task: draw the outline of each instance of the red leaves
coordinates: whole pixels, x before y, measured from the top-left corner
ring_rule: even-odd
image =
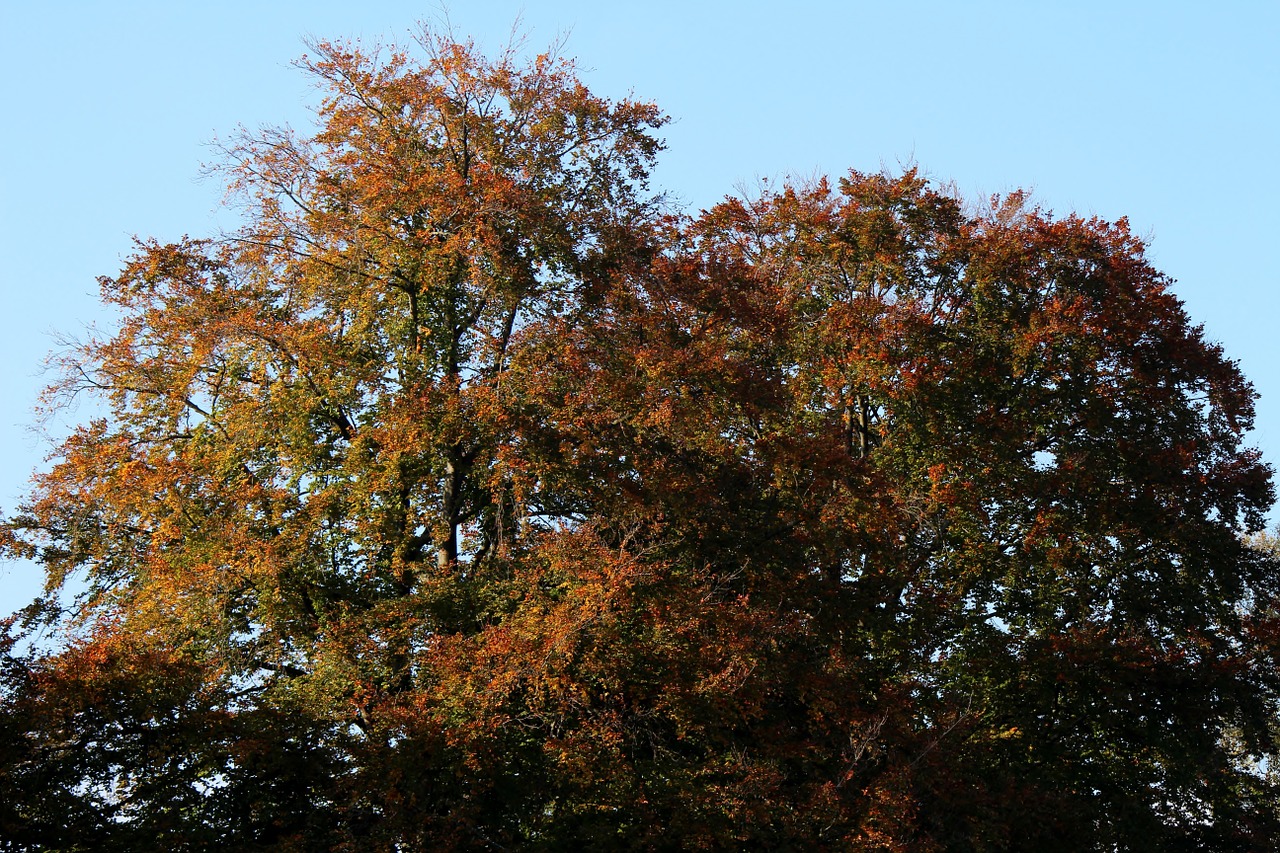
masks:
[[[246,847],[449,849],[478,845],[572,850],[608,838],[630,846],[904,849],[1186,846],[1212,814],[1242,838],[1271,819],[1254,804],[1275,795],[1227,744],[1275,761],[1277,566],[1236,539],[1271,503],[1268,469],[1240,441],[1252,415],[1252,389],[1193,325],[1124,223],[1050,216],[1015,194],[975,214],[916,174],[860,174],[727,200],[692,221],[661,213],[645,187],[664,117],[651,105],[594,97],[558,57],[483,59],[472,45],[423,35],[423,57],[322,43],[303,64],[327,90],[316,135],[246,131],[228,149],[227,177],[247,204],[247,227],[227,242],[147,243],[102,293],[123,312],[117,332],[73,349],[53,397],[102,392],[106,417],[68,438],[0,545],[43,561],[55,593],[79,572],[90,584],[63,622],[52,602],[36,614],[63,628],[66,649],[29,662],[10,655],[5,714],[32,744],[79,732],[87,757],[48,759],[61,802],[102,807],[115,773],[131,780],[116,797],[129,820],[84,823],[88,838],[127,847],[134,826]],[[139,736],[111,746],[101,714],[115,707]],[[68,711],[41,723],[40,703]]]

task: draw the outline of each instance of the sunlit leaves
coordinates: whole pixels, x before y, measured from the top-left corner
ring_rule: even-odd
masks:
[[[646,184],[664,118],[651,104],[594,97],[558,56],[481,58],[472,45],[426,33],[412,52],[320,43],[300,64],[321,87],[317,129],[243,131],[224,145],[223,173],[247,224],[221,239],[142,243],[120,274],[100,282],[120,325],[65,351],[49,405],[96,393],[106,414],[70,435],[1,532],[0,548],[44,564],[49,594],[13,632],[47,630],[42,648],[5,647],[3,791],[39,797],[0,812],[17,844],[129,849],[163,840],[251,849],[720,848],[915,850],[1255,848],[1276,830],[1277,560],[1240,540],[1272,503],[1269,471],[1241,442],[1252,417],[1252,388],[1190,321],[1125,224],[1047,214],[1017,194],[974,209],[912,171],[783,185],[685,218],[665,210]]]

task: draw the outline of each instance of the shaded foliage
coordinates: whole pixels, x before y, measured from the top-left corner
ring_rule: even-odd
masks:
[[[226,239],[142,244],[120,275],[100,281],[120,329],[65,353],[51,403],[89,391],[105,399],[110,414],[74,431],[3,532],[5,550],[43,564],[50,594],[10,628],[3,673],[0,826],[9,849],[387,850],[740,848],[958,851],[1266,849],[1277,833],[1278,559],[1246,540],[1274,499],[1267,467],[1240,443],[1253,418],[1253,390],[1192,323],[1125,224],[1050,215],[1015,195],[973,212],[916,174],[858,174],[728,200],[692,219],[670,213],[646,186],[664,118],[652,104],[599,99],[555,56],[481,58],[471,46],[423,33],[417,56],[321,43],[303,64],[325,90],[318,133],[248,132],[227,147],[225,171],[248,224]],[[12,638],[43,625],[59,633],[56,651],[18,653]]]

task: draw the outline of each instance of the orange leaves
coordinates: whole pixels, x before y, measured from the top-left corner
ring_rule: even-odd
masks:
[[[482,57],[472,44],[424,33],[415,52],[319,43],[302,63],[324,91],[314,131],[242,131],[224,151],[231,194],[245,204],[245,228],[221,241],[144,242],[102,296],[122,312],[117,330],[71,349],[50,400],[100,393],[105,417],[71,435],[0,536],[0,549],[42,561],[54,596],[32,617],[61,628],[66,648],[28,662],[7,649],[0,721],[18,744],[83,744],[47,760],[65,802],[110,814],[75,843],[127,850],[173,836],[195,846],[413,849],[637,847],[914,850],[1189,846],[1201,813],[1273,825],[1237,791],[1262,784],[1223,745],[1241,739],[1274,762],[1276,564],[1236,540],[1271,503],[1267,468],[1239,443],[1252,415],[1252,390],[1219,348],[1206,344],[1124,223],[1049,215],[1016,193],[974,213],[913,171],[826,178],[726,200],[692,221],[667,212],[646,186],[664,118],[652,104],[595,97],[557,55]],[[42,701],[63,716],[42,724]]]
[[[605,547],[590,531],[584,530],[550,537],[537,555],[515,572],[508,594],[511,614],[475,637],[476,647],[493,668],[490,682],[482,691],[499,697],[522,691],[551,692],[538,701],[552,705],[586,703],[587,697],[571,698],[586,686],[574,674],[584,674],[588,682],[606,675],[595,668],[610,664],[596,655],[610,652],[619,638],[619,622],[633,619],[633,587],[654,575],[655,567],[638,563],[634,558]],[[438,666],[451,669],[458,665],[452,650],[443,649]],[[622,672],[613,672],[612,679],[622,677]],[[621,689],[621,682],[615,682],[613,689]]]

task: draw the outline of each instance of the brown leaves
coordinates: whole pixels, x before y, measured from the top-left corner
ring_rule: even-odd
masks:
[[[71,435],[0,536],[2,549],[42,561],[52,595],[31,617],[59,628],[65,647],[27,660],[8,649],[6,719],[33,744],[74,737],[86,754],[47,758],[57,802],[129,817],[75,825],[128,849],[133,828],[245,847],[452,849],[478,845],[572,850],[610,838],[634,846],[905,849],[1107,848],[1201,837],[1197,814],[1217,814],[1241,838],[1268,824],[1267,788],[1226,743],[1274,761],[1276,565],[1236,539],[1271,503],[1268,469],[1240,443],[1252,415],[1252,390],[1219,348],[1204,341],[1124,223],[1048,215],[1016,194],[975,212],[916,174],[858,174],[728,200],[691,221],[662,213],[646,182],[664,119],[653,105],[595,97],[558,56],[482,58],[472,45],[424,33],[415,52],[319,43],[303,65],[325,92],[314,133],[244,131],[225,149],[230,190],[245,205],[246,227],[222,241],[145,242],[102,295],[122,312],[118,330],[70,349],[49,401],[98,392],[105,416]]]

